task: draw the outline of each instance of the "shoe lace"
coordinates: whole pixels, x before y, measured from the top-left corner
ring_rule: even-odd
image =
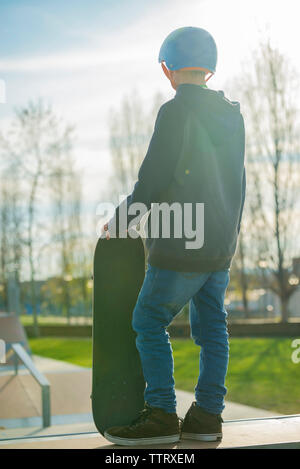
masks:
[[[131,422],[130,427],[135,427],[146,421],[150,415],[152,411],[152,409],[148,407],[145,407],[141,412],[140,410],[138,417]]]

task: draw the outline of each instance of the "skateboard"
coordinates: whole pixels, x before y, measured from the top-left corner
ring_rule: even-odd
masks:
[[[135,342],[136,335],[131,326],[132,315],[136,301],[144,279],[145,271],[145,265],[144,246],[141,238],[134,239],[128,236],[127,238],[112,238],[108,240],[99,238],[94,255],[93,278],[94,282],[93,295],[93,358],[92,381],[92,407],[94,422],[99,432],[103,435],[105,430],[112,426],[127,425],[133,420],[144,407],[144,394],[145,384],[140,359]]]

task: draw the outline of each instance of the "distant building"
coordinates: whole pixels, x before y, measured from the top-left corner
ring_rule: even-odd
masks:
[[[271,318],[279,318],[281,315],[281,308],[280,297],[270,290],[260,289],[256,289],[249,291],[249,299],[248,303],[249,317],[258,318],[258,317]],[[231,318],[241,318],[245,317],[243,305],[241,300],[234,299],[226,302],[225,306]],[[289,303],[290,317],[300,317],[300,284],[291,297]]]

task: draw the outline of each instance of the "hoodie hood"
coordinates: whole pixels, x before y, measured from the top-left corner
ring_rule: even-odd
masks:
[[[178,86],[175,97],[177,99],[197,116],[209,134],[212,142],[216,145],[220,145],[225,141],[231,138],[241,124],[240,104],[236,101],[231,101],[226,98],[223,91],[218,91],[192,84],[182,84]]]

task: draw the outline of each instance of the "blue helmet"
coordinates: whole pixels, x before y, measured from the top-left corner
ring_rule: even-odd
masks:
[[[182,27],[171,32],[164,41],[160,49],[158,60],[160,63],[164,61],[169,70],[176,70],[186,68],[203,69],[215,73],[217,61],[217,49],[215,41],[209,32],[201,28],[195,27]]]

